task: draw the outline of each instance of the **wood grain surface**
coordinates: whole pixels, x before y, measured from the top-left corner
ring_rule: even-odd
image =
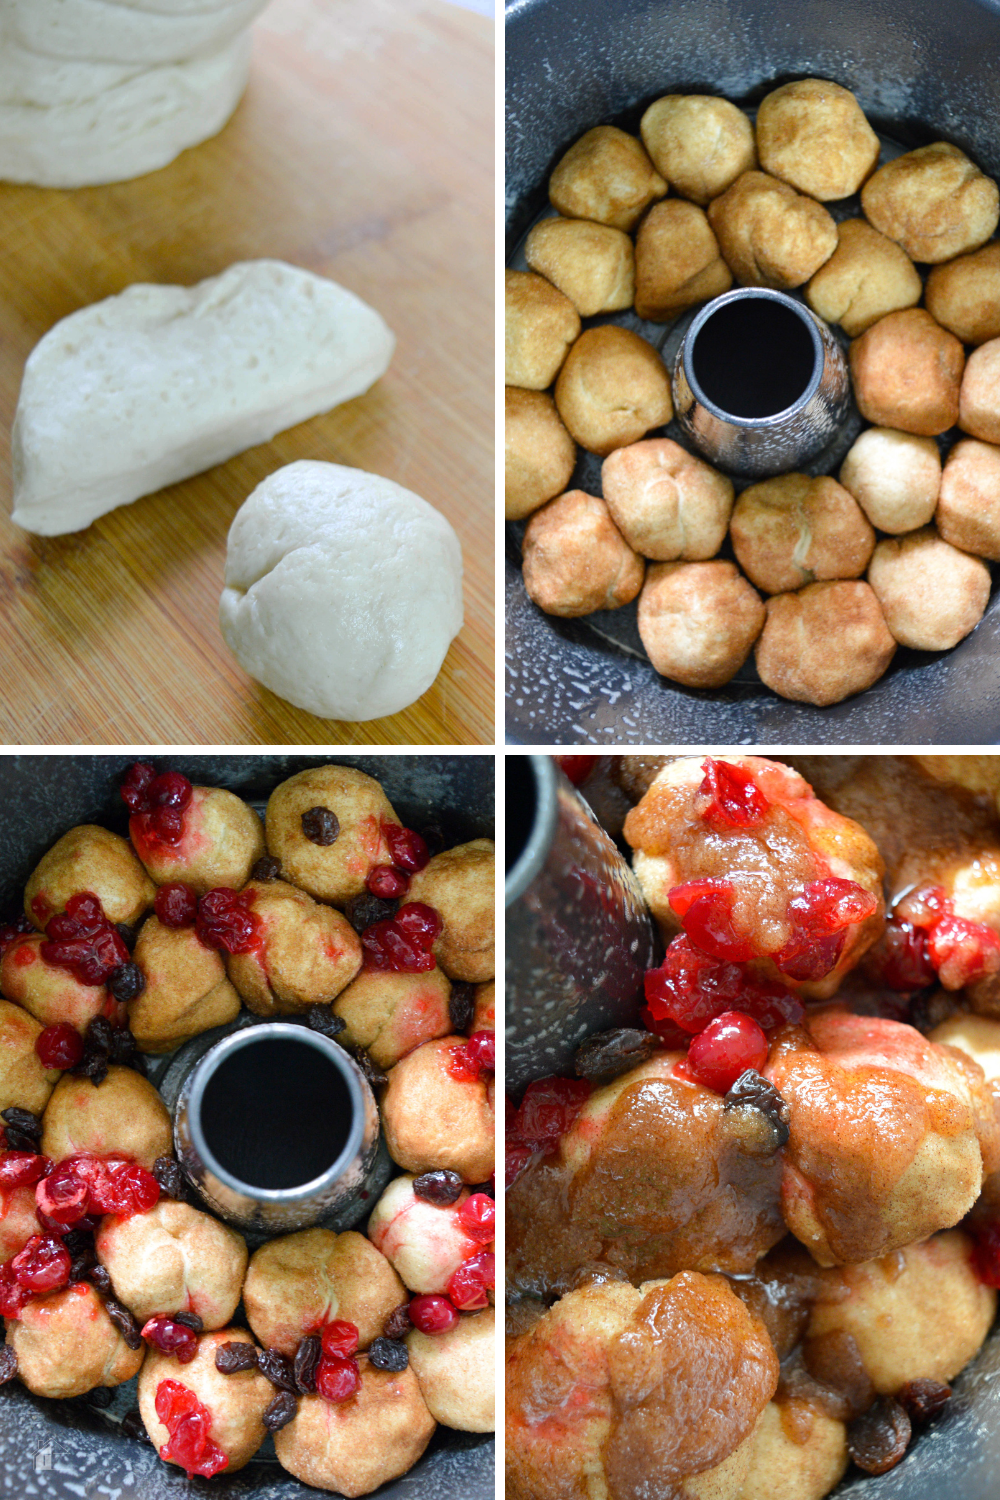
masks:
[[[273,0],[256,26],[250,87],[234,118],[217,138],[186,152],[168,168],[128,183],[64,192],[0,184],[0,742],[11,744],[492,744],[494,740],[493,309],[493,25],[487,17],[435,0]],[[371,392],[184,483],[107,514],[81,533],[46,540],[10,524],[10,429],[25,359],[36,342],[60,317],[139,281],[193,283],[243,258],[277,257],[338,280],[377,307],[398,336],[393,365]],[[435,685],[410,709],[361,725],[316,719],[249,680],[224,646],[217,621],[228,527],[239,506],[260,479],[299,458],[319,458],[376,472],[411,488],[441,510],[458,530],[465,560],[465,624]]]

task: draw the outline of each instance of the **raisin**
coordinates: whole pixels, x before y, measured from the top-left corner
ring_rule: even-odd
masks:
[[[108,1070],[108,1060],[106,1055],[96,1051],[87,1051],[80,1062],[71,1070],[76,1075],[83,1076],[89,1078],[95,1086],[99,1086],[107,1076]]]
[[[906,1411],[899,1401],[891,1397],[880,1397],[868,1411],[851,1422],[848,1427],[848,1452],[855,1464],[867,1473],[876,1474],[885,1473],[899,1463],[905,1453],[911,1437],[911,1423]]]
[[[105,1303],[105,1309],[112,1322],[119,1331],[127,1347],[132,1350],[137,1350],[143,1347],[143,1341],[138,1323],[130,1311],[114,1298],[107,1297]],[[95,1280],[92,1274],[91,1281]]]
[[[137,939],[138,933],[136,928],[124,923],[115,923],[115,929],[130,952],[133,950]]]
[[[42,1127],[41,1121],[38,1116],[28,1110],[13,1106],[2,1111],[0,1115],[7,1125],[13,1127],[22,1134],[37,1141],[40,1139]]]
[[[134,961],[120,965],[113,973],[108,981],[108,988],[113,997],[121,1003],[127,1003],[137,998],[146,988],[146,978],[141,968]]]
[[[304,835],[311,843],[324,847],[334,844],[340,834],[340,825],[336,814],[324,806],[316,806],[303,813],[301,817],[301,824]]]
[[[279,879],[281,872],[281,861],[274,857],[265,855],[258,859],[253,866],[250,873],[251,880],[263,883],[269,883]]]
[[[378,1370],[394,1373],[398,1373],[408,1368],[408,1350],[404,1343],[381,1337],[373,1341],[368,1351],[369,1362]]]
[[[17,1375],[17,1359],[15,1351],[11,1345],[4,1343],[0,1348],[0,1385],[6,1384]]]
[[[265,1428],[272,1433],[278,1431],[290,1422],[296,1416],[298,1405],[296,1397],[290,1393],[282,1392],[275,1396],[264,1411],[262,1418]]]
[[[85,1033],[85,1043],[87,1050],[100,1052],[106,1055],[110,1052],[111,1046],[112,1028],[108,1020],[102,1016],[97,1016],[89,1024]]]
[[[306,1394],[316,1390],[316,1374],[322,1354],[322,1340],[316,1335],[311,1335],[301,1340],[295,1355],[293,1369],[295,1383],[299,1393]]]
[[[600,1033],[591,1037],[578,1048],[574,1058],[574,1070],[577,1076],[603,1084],[609,1082],[647,1060],[659,1044],[657,1036],[645,1031],[629,1028],[619,1028]]]
[[[401,1339],[408,1333],[412,1326],[407,1303],[402,1303],[390,1313],[383,1327],[383,1335],[387,1340],[396,1341]]]
[[[472,1022],[475,1006],[474,988],[470,983],[458,981],[453,984],[449,1002],[449,1015],[451,1027],[454,1033],[464,1032]]]
[[[278,1389],[295,1395],[297,1392],[292,1361],[272,1347],[258,1354],[258,1366],[262,1374]]]
[[[919,1378],[908,1382],[896,1393],[896,1399],[901,1404],[914,1425],[921,1425],[931,1420],[941,1412],[952,1395],[950,1386],[929,1378]]]
[[[17,1128],[8,1125],[5,1129],[4,1133],[6,1140],[6,1149],[10,1151],[25,1152],[32,1154],[37,1154],[38,1140]]]
[[[258,1368],[258,1351],[254,1345],[239,1341],[233,1341],[220,1345],[215,1351],[215,1367],[221,1374],[228,1375]]]
[[[345,1048],[357,1063],[370,1086],[374,1088],[379,1087],[387,1083],[387,1076],[375,1064],[367,1051],[360,1047],[350,1047]]]
[[[151,1443],[152,1441],[147,1432],[138,1408],[132,1408],[123,1417],[121,1423],[122,1432],[127,1436],[135,1440]]]
[[[197,1333],[201,1333],[204,1328],[203,1320],[198,1315],[188,1312],[177,1312],[169,1315],[174,1322],[182,1324]]]
[[[105,1295],[111,1294],[112,1286],[110,1275],[105,1267],[98,1264],[90,1267],[86,1273],[87,1278],[95,1287],[98,1291]],[[129,1347],[139,1347],[136,1345],[129,1345]]]
[[[340,1017],[335,1015],[330,1005],[320,1004],[310,1005],[306,1013],[306,1021],[310,1028],[331,1038],[336,1038],[346,1027],[346,1022]]]
[[[747,1069],[738,1077],[724,1097],[724,1108],[725,1112],[748,1109],[763,1117],[767,1127],[767,1131],[761,1142],[765,1154],[770,1154],[786,1144],[789,1138],[789,1107],[778,1091],[754,1069]]]
[[[69,1283],[77,1283],[90,1279],[90,1273],[95,1264],[93,1249],[88,1252],[84,1252],[72,1259],[68,1277]]]
[[[135,1038],[127,1026],[113,1028],[111,1036],[109,1050],[110,1059],[116,1063],[129,1065],[136,1051],[136,1045]]]
[[[907,1018],[910,1025],[925,1035],[954,1015],[957,1009],[954,995],[942,989],[934,989],[921,991],[911,999]]]
[[[166,1155],[156,1158],[153,1164],[152,1174],[159,1185],[164,1196],[183,1201],[185,1197],[185,1178],[179,1162],[173,1156]]]
[[[85,1399],[88,1404],[100,1410],[107,1409],[112,1403],[114,1399],[113,1392],[106,1386],[97,1386],[85,1394]]]
[[[380,899],[366,892],[348,901],[345,910],[345,916],[359,934],[377,922],[393,918],[399,906],[399,901]]]
[[[446,1206],[456,1202],[463,1189],[463,1181],[459,1173],[446,1169],[438,1169],[421,1174],[414,1179],[413,1188],[415,1196],[427,1202],[440,1206]]]
[[[63,1243],[73,1259],[89,1254],[92,1261],[94,1253],[94,1242],[93,1231],[73,1229],[62,1235]]]
[[[418,830],[428,849],[428,853],[432,857],[444,850],[446,846],[445,836],[442,827],[437,823],[432,823]]]

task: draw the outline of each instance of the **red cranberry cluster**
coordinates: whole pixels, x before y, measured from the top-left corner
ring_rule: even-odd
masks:
[[[485,1074],[495,1073],[495,1032],[484,1030],[472,1034],[466,1043],[451,1047],[448,1068],[452,1076],[462,1081],[477,1081]]]
[[[558,766],[574,786],[580,786],[586,781],[597,764],[599,757],[592,755],[556,755],[554,758]]]
[[[257,945],[261,922],[251,909],[257,894],[251,890],[239,892],[223,886],[210,891],[199,900],[197,910],[196,929],[199,940],[207,947],[223,950],[231,954],[251,951]]]
[[[77,1066],[84,1056],[85,1046],[84,1039],[75,1028],[65,1022],[45,1027],[36,1039],[35,1046],[36,1053],[44,1068],[51,1070],[65,1070]]]
[[[554,1149],[562,1135],[569,1130],[592,1091],[592,1086],[587,1080],[553,1077],[537,1080],[528,1085],[519,1107],[515,1107],[510,1099],[506,1100],[506,1187],[511,1186],[535,1152],[548,1152]]]
[[[440,933],[442,925],[440,915],[425,903],[411,902],[400,907],[393,918],[379,921],[366,928],[361,934],[365,969],[394,972],[427,972],[435,967],[433,944]]]
[[[403,897],[409,889],[411,875],[423,869],[429,861],[430,853],[426,843],[419,833],[383,820],[381,824],[381,833],[389,847],[393,864],[373,866],[366,879],[366,888],[373,895],[381,899],[391,900]]]
[[[63,1159],[36,1183],[36,1201],[39,1218],[44,1227],[59,1235],[107,1213],[127,1217],[149,1211],[160,1199],[160,1187],[155,1177],[141,1165],[121,1155],[98,1156],[91,1154],[79,1154]]]
[[[359,1332],[354,1324],[344,1320],[334,1320],[324,1325],[321,1334],[322,1352],[315,1376],[316,1391],[329,1401],[338,1403],[349,1399],[360,1386],[360,1370],[355,1354],[358,1348]]]
[[[193,789],[191,783],[179,773],[170,771],[158,775],[151,765],[144,763],[135,763],[130,768],[120,789],[122,797],[132,815],[133,829],[139,838],[172,846],[179,843],[183,834],[184,812],[190,803]]]
[[[778,981],[768,979],[742,965],[714,958],[696,947],[686,935],[677,936],[669,945],[662,964],[644,975],[645,1008],[642,1020],[670,1048],[682,1047],[711,1021],[736,1008],[752,1017],[765,1030],[802,1020],[805,1009],[796,995]]]
[[[228,1457],[210,1436],[212,1415],[189,1388],[178,1382],[167,1379],[158,1384],[155,1397],[155,1414],[171,1435],[160,1451],[161,1458],[178,1464],[190,1476],[211,1477],[228,1467]]]
[[[985,924],[955,916],[953,903],[943,888],[925,884],[910,892],[896,904],[868,967],[888,988],[899,991],[918,990],[938,981],[952,991],[1000,971],[1000,938]]]
[[[750,771],[740,766],[708,758],[703,764],[704,778],[698,789],[696,807],[699,817],[717,832],[758,826],[766,819],[771,805]]]
[[[157,917],[164,926],[176,929],[195,925],[198,914],[198,895],[191,886],[177,881],[158,886],[153,907]]]
[[[149,1318],[141,1330],[141,1337],[164,1354],[176,1357],[179,1363],[186,1364],[193,1360],[198,1352],[199,1342],[197,1329],[190,1324],[165,1314],[159,1314]]]
[[[107,985],[119,968],[130,963],[130,954],[121,936],[105,915],[99,898],[91,892],[79,892],[70,897],[64,911],[51,917],[45,928],[46,940],[40,947],[41,957],[46,963],[72,972],[79,983],[93,987]]]

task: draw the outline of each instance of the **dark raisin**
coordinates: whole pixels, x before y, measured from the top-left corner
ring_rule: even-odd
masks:
[[[130,952],[132,951],[135,945],[138,933],[136,928],[124,923],[116,923],[115,929]]]
[[[203,1320],[198,1315],[188,1312],[183,1311],[170,1314],[170,1316],[174,1322],[182,1324],[197,1333],[201,1333],[204,1328]]]
[[[401,1339],[410,1331],[412,1324],[409,1314],[408,1303],[402,1303],[390,1313],[383,1327],[383,1335],[387,1340],[396,1341]]]
[[[251,880],[263,883],[269,883],[279,879],[281,872],[281,861],[274,857],[265,855],[258,859],[253,866],[250,873]]]
[[[185,1200],[185,1176],[179,1163],[173,1156],[165,1155],[155,1159],[153,1166],[153,1174],[165,1197],[180,1200]]]
[[[227,1375],[258,1368],[258,1351],[254,1345],[234,1340],[221,1345],[216,1349],[215,1364],[218,1371]]]
[[[127,1347],[133,1350],[137,1350],[143,1347],[143,1341],[138,1323],[130,1311],[114,1298],[108,1296],[105,1301],[105,1309],[110,1319],[120,1332]]]
[[[386,1076],[375,1064],[366,1050],[360,1047],[350,1047],[345,1048],[357,1063],[370,1086],[374,1088],[384,1085],[388,1081]]]
[[[40,1118],[32,1112],[16,1106],[12,1106],[0,1112],[0,1116],[8,1126],[12,1126],[22,1134],[36,1140],[40,1139],[42,1126]]]
[[[728,1113],[736,1112],[742,1116],[746,1110],[752,1112],[743,1144],[753,1154],[771,1154],[787,1143],[789,1136],[789,1107],[777,1090],[754,1069],[747,1069],[737,1079],[724,1098],[724,1110]]]
[[[911,999],[906,1019],[911,1026],[925,1034],[931,1031],[955,1014],[957,1007],[955,997],[944,989],[924,989]]]
[[[578,1048],[574,1058],[574,1070],[578,1077],[601,1083],[609,1082],[647,1060],[659,1045],[657,1037],[643,1030],[627,1028],[619,1028],[600,1033],[590,1037]]]
[[[882,1474],[897,1465],[904,1455],[911,1438],[911,1423],[906,1411],[898,1401],[891,1397],[880,1397],[868,1411],[851,1422],[848,1427],[848,1452],[855,1464],[867,1473]]]
[[[90,1272],[95,1265],[93,1250],[88,1253],[84,1252],[72,1260],[68,1277],[69,1283],[77,1283],[90,1279]]]
[[[37,1139],[11,1126],[5,1127],[6,1149],[36,1154],[38,1150],[38,1143]]]
[[[136,1041],[128,1026],[113,1028],[110,1047],[110,1056],[112,1061],[128,1065],[136,1051]]]
[[[118,1002],[127,1003],[137,998],[146,989],[146,978],[141,968],[134,961],[121,965],[114,970],[108,982],[108,990]]]
[[[335,1015],[330,1005],[316,1004],[310,1006],[306,1012],[306,1020],[310,1028],[324,1035],[333,1038],[340,1034],[346,1027],[346,1022],[340,1017]]]
[[[124,1415],[121,1422],[121,1428],[123,1433],[132,1439],[148,1443],[152,1441],[147,1432],[138,1408],[133,1408]]]
[[[449,1002],[449,1015],[452,1032],[464,1032],[472,1022],[475,1008],[474,987],[469,983],[460,981],[453,984]]]
[[[98,1264],[89,1268],[86,1274],[88,1279],[101,1294],[108,1295],[113,1290],[110,1275],[106,1268]],[[131,1345],[128,1347],[139,1347]]]
[[[373,1340],[368,1352],[369,1361],[376,1369],[397,1374],[408,1367],[408,1350],[404,1343],[383,1337]]]
[[[258,1366],[262,1374],[278,1389],[293,1394],[297,1392],[292,1361],[272,1347],[258,1354]]]
[[[264,1411],[262,1419],[265,1427],[269,1432],[276,1432],[289,1423],[296,1416],[298,1405],[297,1399],[293,1394],[282,1392],[275,1396]]]
[[[93,1262],[94,1254],[94,1237],[92,1231],[73,1229],[61,1236],[64,1246],[73,1259],[88,1254]]]
[[[114,1397],[112,1390],[104,1386],[96,1386],[84,1396],[89,1405],[101,1410],[106,1409],[112,1404]]]
[[[460,1174],[448,1169],[438,1169],[418,1175],[413,1182],[413,1190],[416,1197],[439,1206],[446,1206],[455,1202],[461,1194],[464,1185]]]
[[[446,846],[444,833],[440,825],[436,823],[430,823],[418,831],[426,844],[431,857],[443,851]]]
[[[340,825],[336,814],[324,806],[316,806],[302,814],[301,824],[304,835],[310,842],[323,847],[333,845],[340,834]]]
[[[300,1393],[304,1394],[316,1391],[316,1375],[322,1352],[322,1344],[318,1335],[310,1335],[301,1341],[295,1354],[293,1370],[296,1387]]]
[[[148,1077],[148,1065],[147,1060],[143,1054],[136,1049],[125,1059],[123,1059],[124,1065],[135,1071],[143,1077]]]
[[[896,1398],[903,1407],[914,1425],[922,1425],[936,1417],[943,1409],[952,1395],[952,1391],[950,1386],[929,1378],[920,1378],[907,1382],[896,1394]]]
[[[107,1056],[95,1051],[87,1051],[80,1063],[70,1070],[73,1074],[89,1078],[95,1086],[99,1086],[107,1076],[108,1070],[108,1061]]]
[[[85,1043],[87,1050],[102,1053],[106,1056],[110,1053],[112,1041],[112,1028],[108,1020],[102,1016],[97,1016],[90,1022],[85,1033]]]
[[[17,1358],[14,1348],[6,1343],[0,1346],[0,1385],[6,1384],[17,1375]]]
[[[366,892],[352,899],[345,906],[345,915],[357,932],[361,933],[374,923],[394,917],[399,905],[398,900],[383,900]]]

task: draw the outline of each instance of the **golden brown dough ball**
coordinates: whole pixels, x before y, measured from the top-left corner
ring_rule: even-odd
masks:
[[[230,1321],[239,1303],[248,1261],[247,1245],[241,1235],[217,1219],[182,1202],[162,1198],[150,1211],[122,1218],[110,1215],[101,1219],[95,1240],[98,1259],[111,1275],[115,1295],[143,1323],[156,1313],[190,1312],[200,1317],[206,1330],[219,1329]]]
[[[956,547],[980,557],[1000,562],[1000,447],[971,439],[962,439],[950,450],[943,470],[938,504],[934,519],[942,537]]]
[[[673,415],[669,376],[659,352],[633,331],[610,324],[586,330],[574,344],[556,383],[555,399],[559,414],[573,438],[583,447],[603,457],[616,448],[638,440],[649,431],[670,421]]]
[[[875,527],[893,534],[903,533],[924,526],[934,514],[941,482],[941,458],[937,444],[930,438],[886,428],[873,427],[863,430],[845,457],[839,475],[840,482],[856,499]]]
[[[756,142],[761,167],[800,191],[824,202],[844,198],[858,191],[879,160],[880,144],[852,92],[835,83],[816,78],[807,78],[780,86],[762,99],[756,121]]]
[[[1000,337],[984,343],[970,355],[966,364],[960,391],[958,423],[964,432],[985,442],[1000,443]]]
[[[29,919],[42,931],[52,915],[64,910],[68,900],[77,893],[89,892],[97,896],[109,922],[134,925],[153,902],[155,887],[126,839],[96,825],[80,825],[69,830],[43,857],[29,878],[25,888],[24,906]]]
[[[631,547],[642,556],[658,561],[705,560],[714,556],[724,540],[733,506],[733,482],[669,438],[658,438],[635,443],[611,453],[602,464],[602,490],[611,517]]]
[[[913,261],[937,264],[979,247],[993,234],[1000,216],[1000,199],[995,181],[985,176],[961,150],[947,142],[937,142],[907,153],[882,166],[866,183],[861,194],[863,211],[873,226],[901,245]]]
[[[432,947],[439,966],[450,979],[477,983],[493,978],[495,973],[494,928],[495,845],[491,839],[477,839],[435,855],[424,868],[411,878],[408,900],[425,903],[437,910],[442,922],[442,930]]]
[[[430,1413],[438,1423],[458,1430],[473,1432],[492,1432],[495,1427],[495,1377],[494,1372],[495,1310],[489,1307],[460,1319],[457,1325],[441,1334],[427,1335],[414,1328],[407,1336],[409,1360]]]
[[[0,1111],[15,1106],[41,1115],[60,1076],[59,1070],[46,1070],[35,1052],[35,1043],[44,1028],[35,1018],[19,1005],[0,999]]]
[[[767,619],[756,648],[757,671],[766,685],[783,697],[826,707],[871,686],[885,672],[897,648],[870,584],[858,581],[816,582],[797,592],[777,595],[767,601]]]
[[[255,894],[252,909],[260,924],[259,941],[250,951],[226,955],[226,969],[230,980],[253,1013],[267,1017],[304,1011],[314,1004],[329,1004],[361,970],[362,943],[354,928],[340,912],[314,901],[307,893],[281,880],[251,883],[244,889]]]
[[[476,986],[474,990],[474,1007],[473,1018],[467,1029],[472,1034],[484,1030],[495,1030],[495,981],[491,980]]]
[[[200,895],[218,886],[239,889],[247,882],[253,864],[264,854],[264,836],[258,814],[236,795],[222,788],[194,786],[188,806],[184,809],[182,837],[176,845],[166,845],[145,830],[146,814],[134,815],[129,821],[130,836],[141,861],[157,884],[181,882],[191,885]]]
[[[934,318],[966,344],[979,345],[1000,336],[1000,244],[990,243],[979,250],[933,268],[928,277],[925,289],[925,305]]]
[[[413,1175],[402,1175],[391,1180],[375,1207],[368,1223],[367,1232],[371,1241],[390,1262],[410,1292],[446,1294],[451,1277],[465,1261],[482,1250],[483,1245],[468,1234],[460,1217],[460,1210],[470,1195],[463,1190],[453,1204],[439,1206],[415,1195]]]
[[[803,284],[830,258],[837,246],[837,226],[827,210],[814,200],[797,194],[791,187],[760,171],[749,171],[740,176],[724,194],[709,205],[708,220],[717,237],[725,261],[741,285],[789,289]]]
[[[764,624],[765,608],[759,596],[731,561],[682,563],[667,562],[650,565],[638,605],[638,629],[644,647],[657,673],[690,687],[719,687],[728,682],[744,663]]]
[[[546,278],[570,300],[581,317],[627,309],[632,305],[635,288],[635,262],[632,242],[626,233],[612,226],[581,219],[568,219],[560,216],[543,219],[532,228],[525,243],[524,252],[529,268]]]
[[[77,1153],[122,1154],[151,1169],[156,1158],[172,1152],[172,1124],[167,1108],[154,1086],[132,1069],[111,1065],[104,1081],[96,1087],[90,1079],[65,1073],[56,1086],[43,1115],[41,1151],[56,1161]]]
[[[157,1389],[161,1382],[172,1379],[192,1391],[211,1416],[209,1438],[221,1448],[229,1460],[224,1473],[230,1474],[244,1467],[258,1450],[266,1435],[263,1413],[275,1395],[274,1386],[255,1369],[230,1375],[220,1373],[215,1366],[216,1351],[224,1344],[235,1342],[253,1345],[252,1337],[241,1327],[229,1327],[206,1333],[200,1337],[197,1354],[189,1363],[180,1364],[175,1356],[165,1355],[153,1347],[148,1350],[139,1379],[137,1396],[141,1416],[151,1441],[161,1458],[170,1436],[167,1428],[157,1417],[155,1403]]]
[[[767,593],[776,594],[796,589],[814,581],[858,577],[865,571],[875,545],[875,532],[853,496],[832,477],[791,473],[756,483],[743,491],[735,505],[730,529],[736,558],[753,584]]]
[[[912,308],[886,315],[850,344],[849,357],[855,397],[862,415],[873,424],[928,436],[938,435],[957,423],[959,412],[959,394],[965,355],[960,341],[938,325],[924,308]]]
[[[228,978],[220,953],[201,944],[194,928],[169,928],[152,914],[143,925],[136,942],[133,958],[145,975],[146,985],[142,993],[128,1004],[129,1026],[141,1051],[152,1054],[168,1052],[194,1036],[235,1019],[240,1010],[240,998]]]
[[[105,987],[84,985],[68,970],[47,963],[41,956],[41,946],[48,940],[40,934],[24,934],[9,945],[0,961],[0,989],[7,998],[27,1010],[44,1027],[65,1022],[83,1033],[94,1018],[100,1015],[116,1023],[124,1014],[124,1008],[114,1001]]]
[[[564,361],[568,350],[580,333],[580,318],[571,301],[545,278],[534,273],[506,270],[505,275],[505,381],[507,385],[542,390],[551,385]]]
[[[36,1212],[37,1206],[34,1184],[25,1184],[4,1190],[3,1201],[3,1211],[0,1215],[0,1263],[5,1263],[24,1248],[30,1238],[39,1233],[40,1227]]]
[[[738,176],[756,165],[753,127],[744,112],[725,98],[698,95],[668,95],[657,100],[644,112],[640,128],[644,143],[656,167],[677,193],[703,207],[726,190]]]
[[[944,541],[934,527],[927,527],[902,537],[884,540],[876,546],[867,577],[881,606],[888,627],[899,644],[921,650],[949,650],[970,633],[980,621],[988,603],[991,584],[990,573],[986,564]]]
[[[145,1349],[129,1350],[93,1287],[80,1281],[60,1291],[31,1299],[16,1319],[6,1319],[7,1339],[17,1358],[17,1374],[25,1385],[37,1395],[61,1399],[75,1398],[99,1386],[114,1387],[132,1378],[143,1363]]]
[[[558,415],[553,398],[546,393],[507,386],[505,392],[505,517],[509,520],[519,520],[529,515],[541,505],[563,491],[570,480],[576,462],[576,447]]]
[[[347,1024],[338,1039],[342,1044],[364,1047],[379,1068],[391,1067],[404,1055],[422,1043],[448,1034],[451,1030],[449,1011],[451,984],[439,967],[423,973],[400,973],[363,969],[337,998],[333,1011]]]
[[[639,140],[614,126],[602,125],[589,130],[564,154],[551,175],[549,186],[551,204],[566,218],[594,220],[629,232],[649,204],[667,193],[667,184],[655,169]]]
[[[787,1402],[772,1400],[765,1409],[752,1439],[750,1469],[738,1500],[807,1500],[822,1500],[839,1481],[848,1465],[846,1424],[826,1414],[818,1404],[793,1397]]]
[[[400,822],[377,780],[349,766],[329,765],[307,769],[284,781],[272,794],[267,805],[266,826],[268,852],[281,861],[281,877],[317,899],[341,906],[364,891],[366,878],[374,866],[393,863],[381,825]],[[334,815],[337,829],[332,842],[316,843],[315,837],[330,837],[309,815],[317,809]]]
[[[829,322],[838,323],[849,337],[855,338],[886,314],[916,305],[921,298],[922,284],[918,272],[903,249],[860,218],[843,221],[837,226],[838,244],[832,256],[815,274],[806,287],[805,298],[814,312]]]
[[[490,1085],[484,1080],[455,1075],[450,1068],[452,1048],[464,1046],[464,1037],[453,1036],[424,1044],[391,1068],[382,1102],[382,1123],[386,1144],[394,1162],[414,1175],[437,1169],[456,1170],[467,1184],[486,1181],[495,1168],[494,1115]]]
[[[720,255],[718,242],[703,210],[692,203],[669,199],[654,206],[642,221],[637,236],[635,254],[635,311],[640,318],[663,322],[696,303],[713,298],[729,290],[732,285],[732,274]]]
[[[605,500],[574,489],[550,501],[530,518],[523,539],[523,578],[528,595],[544,612],[565,617],[579,617],[601,609],[613,609],[632,601],[643,584],[644,566],[612,520]]]

